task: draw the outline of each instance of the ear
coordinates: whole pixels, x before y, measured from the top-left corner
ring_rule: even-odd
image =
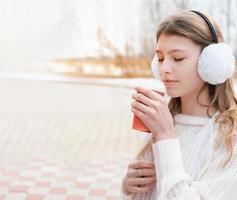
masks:
[[[219,84],[224,82],[233,75],[235,68],[235,60],[231,47],[224,43],[213,43],[215,44],[211,44],[204,48],[200,55],[198,63],[198,67],[197,69],[200,76],[204,81],[209,83],[213,85]]]

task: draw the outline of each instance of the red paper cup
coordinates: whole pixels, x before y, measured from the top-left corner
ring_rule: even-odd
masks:
[[[135,115],[133,117],[133,121],[132,128],[136,130],[145,132],[150,133],[149,129],[148,129],[142,121]],[[163,92],[156,90],[152,90],[154,91],[161,95],[162,96],[164,96],[164,92]]]

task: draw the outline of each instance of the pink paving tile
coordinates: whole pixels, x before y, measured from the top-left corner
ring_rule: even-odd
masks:
[[[94,168],[100,168],[98,169],[103,168],[103,164],[95,163],[89,165],[91,166],[89,167]]]
[[[107,182],[111,182],[111,178],[99,178],[98,177],[97,182],[102,182],[103,183]]]
[[[47,164],[47,166],[58,166],[60,163],[52,161],[48,161]]]
[[[43,156],[42,157],[38,156],[40,157],[36,157],[32,158],[32,161],[35,162],[46,162],[47,160],[47,158]]]
[[[7,187],[9,184],[9,182],[5,181],[0,181],[0,187]]]
[[[88,171],[89,172],[85,172],[84,171],[83,176],[94,176],[98,174],[98,172]]]
[[[51,183],[47,181],[39,181],[35,183],[35,186],[40,187],[49,187]]]
[[[32,181],[33,182],[35,180],[34,177],[20,176],[20,181]]]
[[[12,192],[19,193],[23,193],[27,192],[28,188],[28,186],[12,186],[14,187],[10,187],[9,191]]]
[[[43,200],[44,199],[44,195],[28,195],[26,200]]]
[[[115,165],[119,162],[112,160],[107,160],[106,162],[110,164],[115,164]]]
[[[67,176],[63,177],[59,180],[65,181],[69,181],[68,182],[75,180],[75,177]]]
[[[117,197],[115,196],[113,197],[107,197],[106,200],[117,200]]]
[[[11,171],[10,169],[10,171],[6,171],[4,175],[7,176],[8,176],[12,177],[20,175],[19,174],[19,172],[14,170]]]
[[[5,199],[5,195],[0,195],[0,200],[4,200]]]
[[[106,189],[93,189],[90,191],[90,195],[95,196],[105,196],[107,191]]]
[[[86,200],[86,197],[74,195],[68,195],[66,199],[67,200]]]
[[[109,170],[109,172],[114,171],[115,167],[111,166],[113,167],[107,167],[103,169],[108,172]]]
[[[44,172],[40,175],[43,177],[47,177],[52,176],[50,177],[54,176],[54,173],[50,172]]]
[[[120,188],[121,183],[120,182],[118,183],[111,183],[110,188],[115,189],[116,188]]]
[[[81,189],[86,189],[90,187],[90,183],[80,182],[76,182],[76,186]]]
[[[66,188],[51,188],[50,191],[51,194],[65,194],[66,192]]]
[[[38,165],[31,165],[33,166],[28,166],[27,169],[31,171],[34,170],[40,170],[41,167]]]

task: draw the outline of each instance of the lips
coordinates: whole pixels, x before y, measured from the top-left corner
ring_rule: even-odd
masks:
[[[179,81],[167,79],[165,80],[163,80],[164,85],[167,86],[173,86]]]
[[[173,82],[179,82],[176,80],[166,79],[162,81],[165,82],[170,83]]]

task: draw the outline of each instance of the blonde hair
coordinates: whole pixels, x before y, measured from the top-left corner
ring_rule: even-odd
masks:
[[[237,100],[234,95],[233,78],[231,77],[223,83],[216,85],[212,85],[206,82],[204,84],[197,96],[197,100],[200,105],[207,107],[207,114],[210,118],[212,116],[209,112],[211,108],[214,108],[220,112],[215,118],[215,122],[219,122],[219,133],[222,139],[225,143],[225,147],[228,154],[228,156],[226,160],[222,166],[223,168],[230,161],[233,156],[233,142],[236,129],[237,119]],[[156,36],[157,42],[161,34],[176,35],[189,38],[202,49],[212,43],[213,43],[213,37],[205,21],[201,17],[194,13],[190,11],[184,11],[178,14],[173,15],[165,19],[160,25]],[[180,96],[176,98],[171,98],[168,105],[170,111],[173,117],[176,114],[181,112],[181,101]],[[218,42],[224,42],[223,36],[217,23],[214,18],[205,14],[209,19],[214,27],[217,34]],[[208,91],[210,102],[210,104],[206,105],[201,104],[199,100],[199,96],[202,91],[208,87]],[[139,159],[145,152],[151,148],[153,142],[151,138],[144,145],[137,154],[136,159]],[[217,146],[217,149],[220,145],[220,142]]]

